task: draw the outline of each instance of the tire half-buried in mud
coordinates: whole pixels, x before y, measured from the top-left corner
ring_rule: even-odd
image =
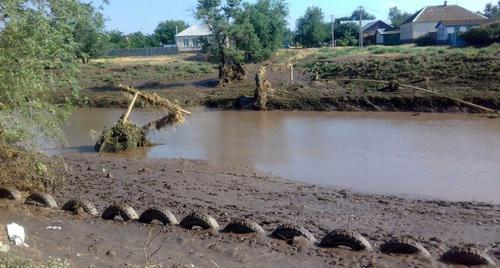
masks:
[[[117,216],[121,217],[123,221],[127,221],[136,220],[139,218],[135,210],[131,206],[125,205],[112,205],[108,207],[107,207],[102,214],[102,219],[107,220],[114,220]]]
[[[45,193],[40,193],[36,192],[38,193],[33,193],[28,196],[25,201],[25,204],[33,205],[51,208],[56,208],[58,207],[56,202],[54,198],[49,194]]]
[[[70,211],[74,213],[76,213],[80,207],[84,212],[94,217],[99,215],[97,208],[89,201],[84,199],[71,199],[63,205],[61,209],[63,210]]]
[[[469,266],[476,265],[488,265],[495,266],[494,261],[488,256],[486,252],[474,247],[470,246],[457,246],[452,248],[446,252],[442,255],[441,260],[446,263],[454,264],[469,265]]]
[[[316,241],[315,237],[306,229],[304,227],[295,225],[293,224],[283,224],[277,228],[273,231],[272,236],[278,239],[290,241],[293,241],[294,237],[298,236],[302,236],[308,239],[309,241],[314,242]]]
[[[222,231],[228,233],[245,234],[256,233],[262,235],[266,234],[265,233],[264,229],[257,223],[253,221],[246,219],[242,219],[244,220],[240,220],[234,221],[228,224]]]
[[[214,218],[207,214],[195,212],[194,212],[183,218],[181,222],[179,224],[180,226],[186,229],[191,229],[196,226],[200,227],[206,230],[210,229],[214,231],[218,231],[220,227],[216,220]]]
[[[392,239],[381,245],[380,249],[382,253],[389,254],[417,254],[427,258],[431,257],[430,253],[418,242],[414,238],[407,236],[397,237]]]
[[[321,247],[325,247],[327,248],[343,246],[348,247],[356,251],[367,250],[371,252],[372,248],[369,242],[362,235],[357,232],[351,230],[341,229],[337,229],[327,234],[321,241],[319,245]]]
[[[20,200],[22,199],[22,196],[20,192],[14,187],[0,187],[0,199]]]
[[[167,209],[157,208],[149,208],[141,214],[139,218],[139,222],[148,224],[152,222],[154,220],[160,221],[162,224],[167,225],[177,225],[178,223],[177,219],[171,211]]]

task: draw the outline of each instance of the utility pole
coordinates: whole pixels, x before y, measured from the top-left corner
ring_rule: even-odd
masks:
[[[333,15],[331,15],[331,21],[332,19],[331,26],[331,38],[332,38],[331,42],[332,42],[331,46],[334,47],[335,47],[335,39],[334,28],[335,16]]]
[[[362,24],[362,14],[363,8],[361,5],[359,8],[359,16],[358,14],[359,20],[359,45],[362,49],[363,45],[363,41]]]

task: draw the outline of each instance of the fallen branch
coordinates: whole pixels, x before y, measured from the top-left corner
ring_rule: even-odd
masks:
[[[434,91],[426,89],[411,85],[403,84],[398,84],[402,87],[405,87],[421,91],[432,94],[452,100],[478,109],[492,113],[500,114],[500,111],[499,111],[476,104],[459,99],[458,98],[450,97],[444,94]],[[339,81],[349,81],[368,82],[388,84],[392,81],[379,80],[367,79],[330,79],[328,80]]]
[[[155,93],[149,93],[141,92],[138,90],[134,88],[120,84],[119,87],[121,89],[127,93],[133,95],[138,94],[139,97],[145,102],[154,107],[159,107],[167,109],[170,112],[174,112],[178,109],[180,109],[180,111],[189,115],[192,113],[188,111],[183,109],[176,105],[171,103],[170,101],[162,97]]]

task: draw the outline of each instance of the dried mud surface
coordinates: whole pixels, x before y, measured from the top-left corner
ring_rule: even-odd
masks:
[[[93,154],[66,154],[66,160],[73,173],[63,191],[53,194],[60,205],[71,198],[82,197],[91,200],[101,212],[110,204],[130,204],[140,213],[149,207],[160,206],[168,208],[180,219],[194,210],[206,212],[213,216],[222,227],[235,219],[248,218],[255,220],[269,233],[281,224],[291,222],[304,226],[319,240],[329,231],[339,228],[349,228],[361,232],[374,247],[375,252],[353,252],[347,249],[324,249],[304,244],[291,244],[268,237],[244,236],[198,231],[188,231],[176,227],[105,221],[59,211],[25,206],[14,202],[0,201],[0,225],[15,222],[26,227],[30,248],[14,248],[13,252],[41,260],[50,256],[69,259],[74,267],[122,267],[126,265],[143,267],[149,264],[161,264],[165,267],[220,267],[450,267],[439,261],[439,256],[451,246],[466,243],[475,243],[489,253],[496,262],[500,262],[500,205],[483,203],[404,199],[393,196],[370,195],[290,181],[257,171],[250,167],[182,159],[139,160]],[[393,236],[405,234],[416,236],[432,255],[431,260],[410,256],[390,256],[378,252],[379,245]],[[63,230],[47,230],[46,226],[61,226]]]

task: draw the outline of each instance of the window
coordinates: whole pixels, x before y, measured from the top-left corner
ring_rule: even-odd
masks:
[[[440,27],[438,33],[438,35],[439,39],[444,40],[442,39],[446,39],[446,28],[442,27]]]
[[[199,41],[196,37],[194,40],[193,38],[193,47],[199,47],[200,43],[199,45]]]
[[[189,47],[189,39],[185,38],[187,39],[183,39],[183,46],[185,47]]]

